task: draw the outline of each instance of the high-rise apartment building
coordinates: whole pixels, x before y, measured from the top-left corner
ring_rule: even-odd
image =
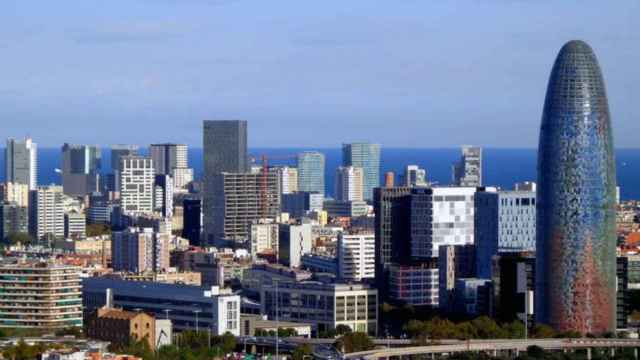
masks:
[[[268,218],[275,219],[280,212],[281,199],[278,187],[279,182],[278,173],[269,171],[266,176],[262,173],[224,173],[212,176],[210,180],[210,187],[206,190],[210,207],[210,212],[204,216],[204,230],[208,244],[220,241],[244,242],[249,240],[250,224],[262,218]]]
[[[279,224],[278,245],[278,261],[282,264],[291,268],[299,268],[301,264],[301,259],[303,255],[311,252],[313,243],[312,238],[312,229],[311,224],[299,224],[295,225],[283,224]]]
[[[149,148],[149,155],[153,161],[156,175],[171,175],[174,168],[188,168],[188,162],[187,145],[183,144],[163,143],[165,144],[151,144]]]
[[[510,252],[535,251],[536,229],[536,193],[532,191],[495,191],[495,189],[487,189],[475,193],[475,241],[477,253],[477,277],[487,279],[491,278],[491,258],[501,252]]]
[[[373,197],[373,189],[379,186],[380,182],[380,144],[362,143],[353,143],[349,144],[343,144],[342,149],[342,166],[351,166],[361,168],[363,171],[363,194],[364,200],[371,200]]]
[[[193,168],[174,168],[172,171],[172,176],[174,184],[176,191],[184,190],[194,179],[194,173]]]
[[[37,187],[38,177],[37,144],[33,142],[31,138],[27,138],[23,141],[19,141],[10,137],[7,141],[5,151],[5,181],[22,184],[27,184],[30,190],[35,190]]]
[[[472,187],[477,187],[482,186],[482,148],[466,145],[462,147],[462,154],[460,160],[452,166],[453,183],[457,186]]]
[[[293,193],[298,191],[298,169],[294,167],[285,166],[284,166],[274,168],[279,173],[280,181],[280,194],[288,194]]]
[[[62,186],[48,185],[50,186],[39,186],[37,189],[30,192],[29,212],[29,231],[32,236],[39,240],[45,240],[50,241],[64,237],[64,196]]]
[[[364,176],[363,169],[361,168],[350,166],[342,166],[337,168],[335,176],[335,191],[334,196],[337,201],[362,201],[364,192]]]
[[[139,146],[133,145],[117,144],[119,145],[111,145],[111,157],[110,161],[111,169],[111,173],[105,176],[104,187],[106,191],[121,191],[118,187],[120,182],[119,177],[121,162],[121,158],[127,156],[138,156]]]
[[[82,240],[86,238],[86,217],[83,213],[75,211],[70,211],[64,214],[64,237],[67,239]]]
[[[261,254],[271,253],[276,256],[278,251],[279,228],[279,224],[272,222],[260,221],[251,225],[251,242],[250,253],[253,259],[255,259]]]
[[[410,187],[423,186],[428,186],[426,175],[426,170],[418,167],[418,165],[409,165],[405,167],[405,171],[403,177],[404,182],[404,186]]]
[[[375,278],[375,237],[373,233],[364,233],[341,233],[338,237],[337,252],[338,276],[345,281],[360,281],[364,279],[371,279]]]
[[[157,272],[166,270],[169,266],[169,248],[170,234],[156,232],[151,228],[137,228],[131,227],[124,230],[113,232],[111,248],[112,254],[112,266],[115,271],[125,271],[138,273],[142,272],[151,271]]]
[[[155,176],[154,185],[154,210],[159,213],[165,218],[171,218],[173,215],[173,198],[174,186],[172,177],[168,175],[164,174],[159,174]]]
[[[82,287],[80,277],[80,268],[49,263],[29,263],[8,264],[0,265],[0,306],[3,310],[0,316],[0,328],[35,328],[44,329],[82,327]]]
[[[325,155],[319,152],[307,151],[297,155],[298,181],[298,190],[305,192],[313,192],[321,194],[324,196],[325,192]]]
[[[119,182],[120,196],[122,208],[124,214],[152,214],[154,209],[154,186],[155,178],[153,160],[147,157],[135,156],[121,156]]]
[[[66,195],[77,197],[81,197],[87,194],[100,190],[101,151],[98,146],[80,145],[76,145],[65,143],[62,148],[62,176],[63,190]]]
[[[0,240],[6,239],[10,234],[19,233],[28,233],[28,208],[25,206],[21,206],[13,202],[0,202]]]
[[[556,59],[549,79],[543,113],[538,153],[537,231],[535,311],[537,321],[550,325],[560,331],[578,331],[584,334],[600,334],[616,330],[616,177],[611,122],[604,80],[596,57],[589,45],[581,41],[570,41],[563,46]]]
[[[3,201],[15,203],[19,206],[27,207],[29,199],[29,188],[28,184],[24,184],[8,182],[0,183],[0,196]]]

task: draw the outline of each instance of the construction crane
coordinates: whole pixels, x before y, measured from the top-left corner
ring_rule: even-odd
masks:
[[[276,160],[290,160],[298,158],[296,155],[272,156],[268,156],[264,154],[260,156],[260,158],[262,163],[260,191],[261,203],[261,218],[267,218],[268,214],[268,202],[269,198],[268,191],[268,187],[269,167],[268,163],[269,159]],[[257,162],[255,158],[252,158],[253,162]]]

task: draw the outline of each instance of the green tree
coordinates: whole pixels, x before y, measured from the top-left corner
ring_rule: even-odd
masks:
[[[342,349],[346,353],[365,351],[373,349],[374,345],[370,337],[366,333],[360,332],[353,332],[344,335],[337,340],[338,348]]]
[[[291,328],[279,328],[278,331],[278,336],[281,337],[288,337],[297,336],[297,332],[295,329]]]
[[[303,344],[301,345],[296,347],[292,354],[292,356],[293,360],[304,360],[304,357],[312,355],[313,350],[310,344]]]
[[[473,319],[471,323],[475,328],[479,338],[484,339],[492,339],[503,338],[505,337],[503,332],[499,325],[492,319],[487,316],[480,316],[479,318]]]
[[[109,235],[111,234],[111,230],[109,226],[105,224],[88,224],[86,227],[86,236],[88,237],[92,237],[104,235]]]
[[[555,330],[549,326],[544,324],[537,324],[533,329],[533,334],[532,334],[534,338],[553,338],[557,335],[556,334]]]
[[[336,326],[335,330],[337,335],[343,335],[349,333],[353,332],[352,331],[351,327],[347,326],[349,325],[340,324]]]
[[[508,323],[502,325],[503,334],[508,338],[515,339],[519,339],[524,337],[525,332],[525,328],[523,323],[519,321],[515,320],[515,321]]]
[[[456,337],[457,338],[462,340],[473,339],[477,338],[477,333],[476,329],[470,322],[466,321],[462,322],[455,325]]]
[[[27,245],[33,243],[33,239],[28,233],[20,232],[13,232],[8,234],[4,240],[4,243],[8,245],[14,245],[19,243],[23,245]]]
[[[223,353],[227,354],[234,351],[234,350],[236,346],[237,345],[235,336],[229,332],[227,332],[221,336],[219,344],[218,344],[223,352]]]

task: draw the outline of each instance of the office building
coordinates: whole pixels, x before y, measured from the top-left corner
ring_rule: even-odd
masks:
[[[86,195],[100,190],[101,150],[96,146],[80,145],[76,145],[65,143],[62,147],[62,178],[63,190],[66,195],[74,197],[82,197]]]
[[[298,169],[294,167],[284,166],[280,166],[273,169],[279,173],[280,182],[279,189],[281,194],[289,194],[294,193],[298,191]]]
[[[197,286],[138,281],[131,281],[99,277],[82,279],[82,302],[86,312],[91,312],[106,305],[109,289],[112,295],[112,305],[128,311],[138,311],[147,313],[162,319],[168,318],[177,332],[188,330],[210,331],[211,335],[221,335],[228,332],[236,336],[240,336],[240,296],[215,286],[208,288]]]
[[[86,217],[83,213],[73,210],[64,214],[64,235],[65,239],[82,240],[86,238]]]
[[[155,173],[157,175],[171,175],[174,168],[188,168],[188,162],[187,145],[181,144],[163,143],[165,144],[151,144],[149,148],[149,155],[153,161]]]
[[[201,208],[201,199],[184,199],[183,204],[183,224],[182,237],[188,239],[190,245],[197,246],[201,246],[201,221],[202,217]]]
[[[173,179],[176,191],[186,190],[189,185],[194,181],[194,172],[192,168],[174,168],[171,175]]]
[[[343,144],[342,149],[342,165],[356,167],[363,169],[363,186],[364,200],[371,200],[373,197],[373,189],[379,186],[380,178],[380,144],[360,143],[352,143],[350,144]]]
[[[120,191],[119,187],[119,177],[121,162],[121,158],[127,156],[138,156],[139,147],[136,145],[128,145],[121,144],[117,145],[111,145],[111,174],[105,177],[106,182],[105,187],[107,191]]]
[[[518,253],[514,252],[501,254],[493,257],[492,273],[493,293],[493,314],[499,321],[506,322],[511,322],[515,320],[525,321],[525,316],[527,316],[527,323],[530,331],[533,327],[535,318],[534,309],[534,300],[536,269],[536,261],[534,253]]]
[[[263,218],[275,219],[280,213],[281,204],[278,186],[278,172],[269,172],[265,175],[260,173],[253,174],[249,173],[224,173],[213,176],[207,191],[211,213],[205,213],[204,222],[204,230],[208,244],[220,241],[229,241],[237,243],[248,242],[250,226],[253,222]]]
[[[253,259],[257,259],[258,255],[267,253],[277,256],[278,248],[279,228],[279,224],[271,222],[262,221],[251,224],[251,243],[250,252]]]
[[[491,275],[491,257],[502,252],[508,252],[535,251],[536,223],[536,193],[531,191],[495,191],[495,189],[487,189],[475,193],[475,239],[478,263],[477,277],[488,279]]]
[[[406,165],[405,170],[403,177],[404,186],[411,187],[424,186],[428,186],[426,174],[426,170],[421,168],[417,165]]]
[[[171,344],[171,328],[169,320],[165,320],[157,319],[153,316],[143,312],[129,311],[105,306],[94,311],[86,317],[85,322],[86,335],[92,339],[108,341],[114,346],[124,347],[129,345],[130,341],[145,341],[151,350],[155,350],[162,343]],[[160,336],[157,332],[157,326],[163,322],[168,322],[168,332]]]
[[[7,141],[5,151],[5,182],[9,182],[21,184],[27,184],[30,190],[37,190],[38,168],[37,144],[33,142],[31,138],[27,138],[23,141],[19,141],[10,137]]]
[[[384,187],[389,188],[391,188],[395,186],[395,173],[390,171],[384,174],[384,179],[385,179],[384,183]]]
[[[462,155],[458,162],[453,165],[452,176],[453,174],[453,184],[457,186],[470,187],[478,187],[482,186],[482,148],[466,145],[462,147]]]
[[[0,240],[5,240],[10,234],[23,233],[28,233],[28,208],[25,206],[21,206],[15,203],[9,202],[0,202]]]
[[[629,258],[625,256],[618,256],[616,263],[616,279],[617,283],[616,292],[616,329],[628,329],[628,319],[630,311],[629,275]]]
[[[44,329],[82,327],[82,312],[80,272],[80,268],[41,262],[24,262],[24,263],[0,265],[0,307],[2,311],[0,315],[0,328],[33,328]]]
[[[247,122],[243,120],[205,120],[203,124],[204,128],[204,156],[205,188],[207,187],[207,177],[225,172],[230,173],[243,173],[249,171],[247,145]]]
[[[375,237],[373,233],[362,232],[364,233],[341,233],[338,238],[337,251],[338,277],[345,281],[360,281],[364,279],[375,279]]]
[[[119,182],[120,196],[123,213],[128,215],[147,214],[152,214],[154,209],[154,185],[155,179],[153,161],[149,157],[133,156],[125,156],[121,158]]]
[[[62,186],[48,185],[50,186],[39,186],[37,189],[30,192],[29,212],[29,233],[38,240],[42,240],[51,241],[55,239],[64,237],[64,196]]]
[[[477,317],[483,315],[489,315],[489,306],[491,293],[492,289],[491,284],[491,280],[487,279],[467,278],[460,278],[455,280],[454,299],[454,310],[456,314],[466,315],[472,317]]]
[[[291,268],[299,268],[301,264],[301,258],[304,254],[312,252],[312,229],[311,224],[301,224],[299,225],[279,224],[278,247],[278,259],[280,263]]]
[[[372,336],[377,335],[378,303],[378,291],[364,284],[356,284],[324,283],[316,281],[306,281],[288,282],[264,282],[261,288],[261,313],[267,315],[269,319],[278,319],[282,321],[303,322],[312,324],[315,332],[319,334],[335,329],[341,325],[346,325],[354,331],[367,333]],[[276,305],[276,290],[280,301]]]
[[[319,273],[338,274],[338,269],[337,258],[333,256],[320,254],[309,253],[301,256],[301,268],[309,271],[315,273]]]
[[[439,272],[437,259],[434,258],[420,262],[408,263],[401,264],[393,263],[389,265],[388,274],[388,283],[384,285],[387,289],[388,297],[392,302],[417,306],[438,307],[439,285]]]
[[[29,188],[28,184],[23,184],[8,182],[0,183],[0,196],[2,201],[14,203],[19,206],[28,207],[29,195]]]
[[[438,303],[440,308],[447,312],[452,312],[456,309],[454,305],[456,280],[463,278],[471,278],[475,277],[476,271],[476,250],[474,245],[444,245],[439,247],[438,265],[439,289]]]
[[[550,325],[560,331],[574,330],[583,333],[601,334],[616,329],[616,229],[615,225],[616,177],[611,122],[603,77],[593,50],[583,41],[569,41],[559,52],[550,75],[543,113],[538,154],[538,166],[536,268],[536,313],[538,321]]]
[[[121,231],[114,231],[112,234],[112,242],[111,246],[112,256],[112,266],[115,271],[125,271],[139,273],[150,271],[158,272],[166,270],[169,266],[169,244],[171,236],[170,234],[156,232],[151,228],[137,228],[131,227]]]
[[[155,175],[154,186],[154,210],[159,213],[162,217],[169,218],[173,218],[173,204],[174,186],[172,177],[164,174]]]
[[[334,196],[337,201],[363,201],[363,190],[364,182],[363,184],[364,177],[362,168],[360,168],[349,166],[342,166],[337,168],[335,176],[335,189]]]
[[[364,201],[351,201],[329,200],[325,200],[323,203],[323,210],[327,212],[328,216],[333,218],[340,217],[355,217],[366,216],[369,212],[369,205]]]
[[[282,212],[287,213],[293,218],[301,218],[309,212],[319,211],[323,211],[323,203],[324,197],[321,193],[299,192],[287,194],[282,194]]]
[[[325,155],[319,152],[311,151],[307,151],[297,155],[298,183],[298,190],[302,192],[312,192],[320,194],[324,196],[325,192]]]

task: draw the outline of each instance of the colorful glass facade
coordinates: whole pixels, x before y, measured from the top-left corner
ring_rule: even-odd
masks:
[[[561,331],[571,330],[597,334],[615,329],[616,311],[615,195],[616,181],[611,125],[604,81],[595,55],[589,45],[581,41],[569,41],[561,50],[552,69],[548,85],[541,125],[538,160],[537,226],[537,262],[535,310],[537,321],[548,324]]]

